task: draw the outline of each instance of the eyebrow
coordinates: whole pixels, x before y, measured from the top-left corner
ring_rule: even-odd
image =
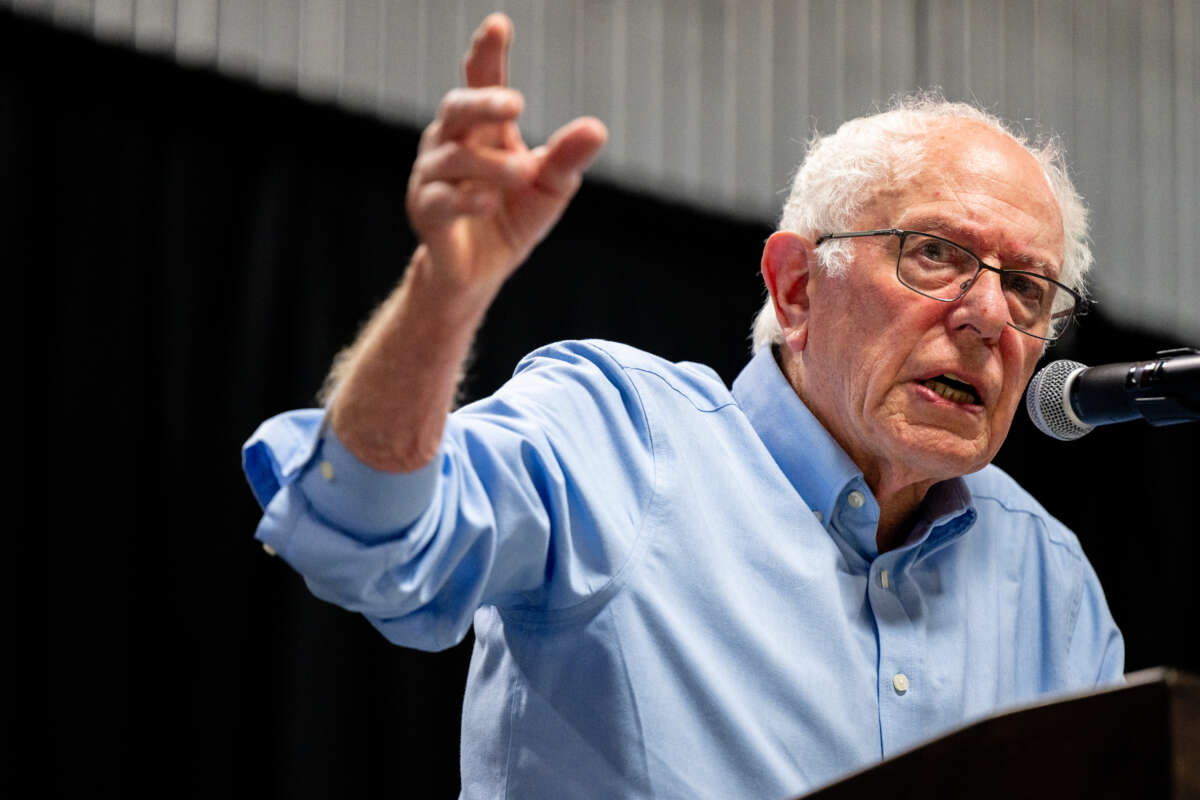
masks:
[[[974,250],[978,237],[970,226],[949,220],[940,216],[924,216],[905,221],[905,229],[935,234],[956,242],[966,239],[970,242],[970,248]],[[1016,264],[1020,269],[1043,272],[1052,277],[1057,277],[1060,269],[1052,262],[1037,258],[1028,253],[1021,252],[1006,256],[1003,260],[1002,268],[1008,268],[1008,264]]]

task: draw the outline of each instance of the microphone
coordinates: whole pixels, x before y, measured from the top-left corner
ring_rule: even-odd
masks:
[[[1065,441],[1074,440],[1088,433],[1096,426],[1142,418],[1155,427],[1200,420],[1200,348],[1179,348],[1159,352],[1152,360],[1109,364],[1091,367],[1069,360],[1058,360],[1041,369],[1031,380],[1026,395],[1026,407],[1031,420],[1040,431],[1054,438]]]

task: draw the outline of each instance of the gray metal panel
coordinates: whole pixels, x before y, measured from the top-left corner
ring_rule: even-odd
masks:
[[[1114,143],[1114,127],[1110,124],[1095,124],[1094,119],[1107,117],[1111,112],[1109,105],[1111,94],[1108,89],[1108,77],[1111,63],[1108,51],[1108,16],[1106,3],[1079,2],[1075,6],[1075,35],[1073,51],[1075,82],[1075,97],[1072,104],[1075,131],[1070,152],[1074,179],[1090,210],[1093,229],[1093,250],[1097,263],[1097,273],[1104,269],[1112,255],[1106,230],[1100,230],[1099,221],[1110,219],[1114,206],[1104,161]]]
[[[349,105],[372,107],[378,102],[381,84],[384,40],[384,30],[381,24],[383,15],[383,0],[351,0],[345,7],[340,98]]]
[[[53,17],[56,22],[79,27],[86,27],[90,26],[93,16],[92,0],[53,0]]]
[[[605,0],[583,0],[579,7],[577,21],[580,44],[578,54],[579,79],[578,110],[564,115],[564,121],[583,111],[601,118],[618,130],[624,126],[624,38],[623,5]],[[623,147],[619,138],[601,154],[601,163],[608,167],[622,161]]]
[[[319,101],[331,99],[337,95],[341,81],[344,17],[344,3],[340,0],[302,0],[300,10],[298,87],[301,93]]]
[[[1109,126],[1108,160],[1102,167],[1106,182],[1104,190],[1113,201],[1106,218],[1094,220],[1098,225],[1094,248],[1098,259],[1095,282],[1100,300],[1108,310],[1139,303],[1143,257],[1143,221],[1139,217],[1140,175],[1143,168],[1140,140],[1141,130],[1137,117],[1140,110],[1138,63],[1140,56],[1139,14],[1136,6],[1112,1],[1109,6],[1105,52],[1109,64],[1107,85],[1108,109],[1095,116],[1088,115],[1091,122]]]
[[[626,65],[626,103],[624,128],[610,125],[611,138],[620,141],[626,159],[625,170],[640,177],[639,182],[642,187],[658,188],[663,168],[665,143],[669,137],[664,129],[664,55],[662,44],[664,33],[663,7],[657,2],[631,2],[625,13]]]
[[[967,38],[965,70],[968,76],[967,85],[970,91],[963,97],[993,111],[1000,107],[1006,95],[1006,68],[1007,56],[1003,32],[1006,22],[1005,16],[1006,4],[984,0],[969,0],[965,4]]]
[[[177,0],[175,48],[176,57],[182,62],[190,64],[206,64],[214,61],[217,50],[218,8],[216,0]]]
[[[808,5],[806,60],[806,70],[809,87],[807,113],[813,125],[823,133],[831,132],[846,119],[844,111],[845,97],[843,60],[844,6],[839,0],[812,0]],[[794,134],[806,138],[798,129]]]
[[[421,8],[417,2],[404,5],[388,2],[383,6],[381,26],[384,40],[382,64],[380,109],[383,113],[414,121],[423,120],[423,115],[418,111],[420,99],[420,86],[424,85],[426,64],[424,56],[424,40],[421,35]]]
[[[115,41],[128,41],[133,28],[134,0],[94,0],[93,9],[93,29],[99,38]]]
[[[545,62],[545,10],[543,0],[515,0],[504,4],[504,8],[514,23],[514,39],[510,52],[510,68],[509,81],[512,86],[522,91],[526,100],[526,107],[521,119],[521,127],[528,141],[541,141],[566,120],[548,118],[544,98],[547,73],[543,67]],[[469,17],[470,24],[477,24],[486,14]]]
[[[791,177],[799,160],[803,155],[810,128],[809,111],[810,86],[816,87],[814,91],[825,92],[822,81],[811,79],[808,54],[809,34],[809,17],[807,3],[794,3],[781,0],[774,6],[772,105],[772,172],[783,191],[777,199],[776,208],[769,218],[777,218]]]
[[[774,175],[771,162],[773,114],[771,85],[773,56],[772,7],[770,0],[744,0],[733,4],[735,39],[732,46],[734,63],[732,120],[733,156],[730,160],[733,171],[730,201],[735,212],[742,216],[754,218],[771,218],[777,213],[780,202],[778,193],[786,181],[786,174]]]
[[[1035,5],[1034,0],[1005,0],[1004,28],[997,34],[1003,37],[1005,54],[1004,86],[1005,94],[998,109],[999,113],[1015,121],[1022,121],[1032,118],[1035,59],[1034,27],[1036,23]]]
[[[699,174],[700,142],[700,32],[698,8],[688,0],[664,0],[663,75],[663,187],[681,197],[696,202]]]
[[[928,0],[928,14],[923,18],[925,46],[919,50],[919,57],[925,60],[924,70],[927,76],[927,86],[940,86],[951,100],[968,98],[971,72],[967,49],[968,39],[968,6],[957,0]]]
[[[911,91],[920,86],[917,76],[917,30],[920,23],[917,11],[918,0],[883,0],[880,13],[881,47],[880,68],[882,72],[880,86],[882,96],[886,98]]]
[[[1074,34],[1074,10],[1071,3],[1058,0],[1039,0],[1035,7],[1034,40],[1033,102],[1032,115],[1039,125],[1062,134],[1069,146],[1073,138],[1074,118],[1074,66],[1072,57]]]
[[[579,113],[595,114],[607,123],[612,137],[596,172],[629,184],[745,217],[774,220],[792,171],[814,126],[825,132],[900,93],[939,84],[951,99],[969,99],[1038,133],[1031,120],[1061,133],[1069,149],[1074,175],[1092,210],[1096,288],[1107,312],[1152,321],[1200,339],[1199,145],[1200,23],[1197,0],[505,0],[516,27],[511,76],[528,101],[522,129],[533,144]],[[187,63],[206,65],[419,125],[426,125],[443,93],[460,81],[460,60],[470,33],[493,6],[491,0],[1,0],[7,6],[141,47],[172,50]]]
[[[259,58],[259,78],[265,85],[279,88],[296,86],[298,81],[300,37],[300,4],[294,0],[263,0]]]
[[[884,99],[882,95],[882,44],[884,35],[881,0],[865,0],[844,6],[839,35],[842,40],[843,109],[860,100],[863,107],[880,105]]]
[[[447,0],[426,0],[420,3],[420,30],[425,68],[422,83],[416,87],[422,108],[432,112],[446,91],[461,84],[461,59],[471,31],[480,20],[473,20],[468,28],[464,10],[461,3]]]
[[[731,188],[734,162],[732,149],[734,120],[732,106],[736,89],[732,79],[734,60],[730,38],[734,27],[725,19],[733,14],[724,0],[704,0],[697,4],[698,41],[695,55],[699,69],[697,122],[699,134],[698,193],[708,203],[727,205],[733,195]]]
[[[133,22],[133,41],[137,47],[157,51],[173,51],[176,32],[176,0],[137,0]]]
[[[261,37],[262,13],[262,0],[220,0],[218,5],[217,26],[217,65],[223,70],[237,75],[253,77],[257,75]]]
[[[1172,92],[1169,82],[1162,79],[1170,73],[1172,65],[1170,21],[1171,14],[1168,2],[1143,2],[1140,11],[1140,53],[1137,62],[1139,104],[1136,115],[1139,122],[1139,171],[1137,185],[1141,197],[1132,197],[1144,220],[1170,220],[1174,210],[1174,170],[1172,146]],[[1138,273],[1127,284],[1132,284],[1132,302],[1119,310],[1133,312],[1153,304],[1154,294],[1162,292],[1169,298],[1178,293],[1178,255],[1175,251],[1175,238],[1166,231],[1139,225],[1140,248],[1138,261],[1123,263],[1118,267]]]
[[[579,4],[574,0],[564,0],[563,2],[547,3],[544,12],[544,25],[541,39],[544,56],[543,72],[547,78],[542,85],[540,101],[543,105],[546,127],[553,130],[576,115],[579,70],[583,60],[577,57],[577,18],[580,13]],[[528,97],[529,104],[539,103],[539,98]]]
[[[21,13],[38,18],[47,18],[53,15],[53,0],[12,0],[7,4]]]
[[[1200,4],[1189,0],[1180,0],[1174,4],[1173,36],[1174,138],[1177,182],[1175,187],[1174,210],[1179,279],[1174,322],[1177,330],[1190,331],[1200,340],[1200,99],[1197,88],[1200,82]]]

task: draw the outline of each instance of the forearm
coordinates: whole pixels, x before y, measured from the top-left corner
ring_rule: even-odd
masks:
[[[364,463],[388,472],[411,472],[425,465],[435,456],[475,332],[499,286],[488,283],[464,286],[455,284],[433,265],[428,249],[422,246],[417,250],[401,284],[381,306],[350,349],[339,360],[330,379],[335,382],[329,404],[329,421],[346,448]]]
[[[512,22],[499,14],[489,16],[477,33],[463,65],[468,87],[453,90],[444,97],[437,119],[425,130],[409,183],[405,209],[421,243],[400,286],[379,309],[351,349],[334,364],[329,419],[336,434],[350,452],[370,467],[389,472],[412,472],[430,462],[435,455],[474,334],[501,285],[551,227],[579,186],[582,172],[603,145],[607,134],[600,121],[580,117],[557,131],[544,146],[529,151],[515,125],[524,103],[519,93],[504,86]]]

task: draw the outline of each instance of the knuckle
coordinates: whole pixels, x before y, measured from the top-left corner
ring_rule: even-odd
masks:
[[[430,147],[440,137],[442,126],[440,119],[436,119],[426,127],[422,133],[420,143],[420,148],[423,149]]]
[[[448,142],[431,154],[431,161],[432,165],[440,169],[444,169],[457,166],[463,162],[466,155],[466,150],[464,146],[456,142]]]
[[[416,203],[420,210],[422,216],[435,215],[441,212],[453,198],[453,194],[445,184],[436,183],[425,186],[418,195]]]
[[[412,172],[412,177],[415,182],[423,182],[425,176],[430,169],[431,163],[436,156],[437,150],[432,150],[420,154],[414,162]]]
[[[464,90],[460,88],[455,88],[448,91],[443,97],[439,106],[438,118],[443,118],[450,114],[454,113],[462,104],[464,100]]]

